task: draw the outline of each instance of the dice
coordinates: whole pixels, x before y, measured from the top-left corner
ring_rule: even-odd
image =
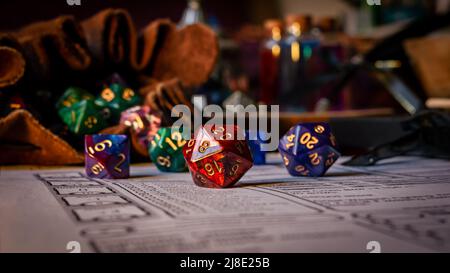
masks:
[[[86,100],[93,100],[94,98],[95,97],[85,90],[81,88],[73,86],[67,88],[63,95],[61,96],[56,105],[56,108],[59,110],[63,108],[69,108],[73,106],[75,104],[81,101]]]
[[[111,113],[111,123],[117,123],[120,119],[121,113],[127,109],[140,104],[141,100],[139,96],[130,88],[123,84],[123,80],[119,80],[111,80],[109,85],[104,84],[104,88],[96,100],[96,104],[103,108],[108,108]]]
[[[87,176],[94,178],[107,179],[124,179],[129,177],[129,167],[130,163],[129,150],[130,150],[128,137],[124,135],[85,135],[85,169]]]
[[[183,156],[183,148],[186,143],[186,140],[184,140],[181,132],[177,131],[172,132],[172,128],[168,127],[159,129],[156,135],[154,135],[153,139],[150,146],[149,153],[151,159],[160,171],[165,172],[183,172],[187,171],[187,167],[186,162]]]
[[[329,125],[325,123],[306,123],[299,124],[291,128],[281,139],[279,145],[279,151],[282,157],[284,164],[291,175],[296,176],[319,177],[324,175],[329,168],[336,162],[340,155],[337,149],[337,143]]]
[[[253,159],[253,164],[256,165],[265,165],[266,163],[266,151],[263,151],[261,146],[264,142],[268,134],[261,131],[247,131],[246,133],[246,137]]]
[[[97,106],[93,100],[82,100],[78,102],[75,102],[68,107],[64,106],[58,112],[59,116],[68,127],[69,131],[77,135],[92,134],[96,133],[108,126],[105,116],[109,114],[101,108]]]
[[[211,188],[225,188],[230,187],[237,183],[253,165],[252,157],[245,136],[237,126],[229,126],[221,127],[213,125],[201,127],[195,135],[195,138],[189,141],[182,150],[195,184],[202,187]]]
[[[136,106],[125,111],[121,113],[121,118],[120,123],[131,128],[132,140],[133,138],[133,145],[138,144],[141,149],[148,150],[150,142],[157,133],[160,128],[161,124],[161,118],[156,115],[152,113],[150,107],[146,106]],[[134,142],[136,140],[137,143]]]

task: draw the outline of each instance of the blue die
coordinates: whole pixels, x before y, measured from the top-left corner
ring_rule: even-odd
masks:
[[[253,160],[254,165],[265,165],[266,163],[266,151],[262,151],[262,147],[261,145],[265,143],[268,138],[268,134],[262,131],[246,131],[246,138],[250,149],[252,154]]]
[[[292,127],[281,139],[279,145],[279,151],[286,167],[289,173],[293,176],[299,176],[318,177],[323,176],[332,165],[336,162],[340,155],[337,149],[336,139],[332,133],[330,126],[326,123],[303,123]]]

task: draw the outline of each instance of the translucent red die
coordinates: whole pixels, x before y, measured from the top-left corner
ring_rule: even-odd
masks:
[[[248,144],[242,131],[236,126],[205,126],[198,130],[193,139],[186,144],[183,149],[183,154],[187,163],[195,184],[202,187],[213,188],[225,188],[230,187],[237,183],[253,165],[253,159]]]

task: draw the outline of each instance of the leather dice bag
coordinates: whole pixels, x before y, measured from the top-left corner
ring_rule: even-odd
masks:
[[[73,144],[83,141],[65,134],[55,109],[55,103],[69,85],[77,85],[93,92],[100,92],[99,82],[115,72],[124,76],[132,88],[138,91],[147,105],[152,106],[166,116],[172,106],[182,103],[189,104],[185,91],[201,84],[207,80],[214,67],[218,53],[218,42],[214,32],[207,26],[200,24],[191,25],[180,29],[170,20],[155,20],[139,32],[127,11],[120,9],[106,9],[81,22],[76,21],[72,16],[62,16],[48,21],[38,22],[9,33],[0,33],[0,85],[1,115],[4,117],[16,109],[18,103],[12,103],[17,97],[25,102],[23,106],[31,115],[22,112],[9,118],[2,118],[0,125],[0,140],[4,146],[11,142],[12,136],[21,141],[14,144],[7,157],[0,157],[0,164],[66,164],[65,160],[49,160],[48,155],[56,142],[48,142],[38,138],[52,132]],[[17,126],[19,117],[32,118],[39,126],[31,126],[29,130],[19,130],[13,133],[6,129]],[[30,159],[28,149],[17,149],[17,145],[22,146],[33,147],[44,156]],[[74,157],[69,163],[81,163],[80,157]],[[136,153],[145,157],[147,153],[139,149]],[[110,128],[110,132],[115,132],[118,128]]]

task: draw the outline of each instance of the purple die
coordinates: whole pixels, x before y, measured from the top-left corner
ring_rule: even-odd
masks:
[[[130,163],[129,150],[130,150],[128,137],[124,135],[85,135],[85,165],[86,173],[89,177],[109,179],[121,179],[129,177],[129,167]]]
[[[340,155],[337,149],[336,139],[332,133],[330,126],[326,123],[303,123],[293,127],[281,138],[279,146],[279,151],[282,157],[284,163],[289,173],[293,176],[303,176],[316,177],[323,176],[332,165],[336,162]]]
[[[148,147],[154,135],[156,135],[161,125],[161,118],[154,114],[148,106],[135,106],[123,112],[122,111],[120,123],[131,128],[131,132],[138,141],[138,143],[144,150],[148,150]]]

